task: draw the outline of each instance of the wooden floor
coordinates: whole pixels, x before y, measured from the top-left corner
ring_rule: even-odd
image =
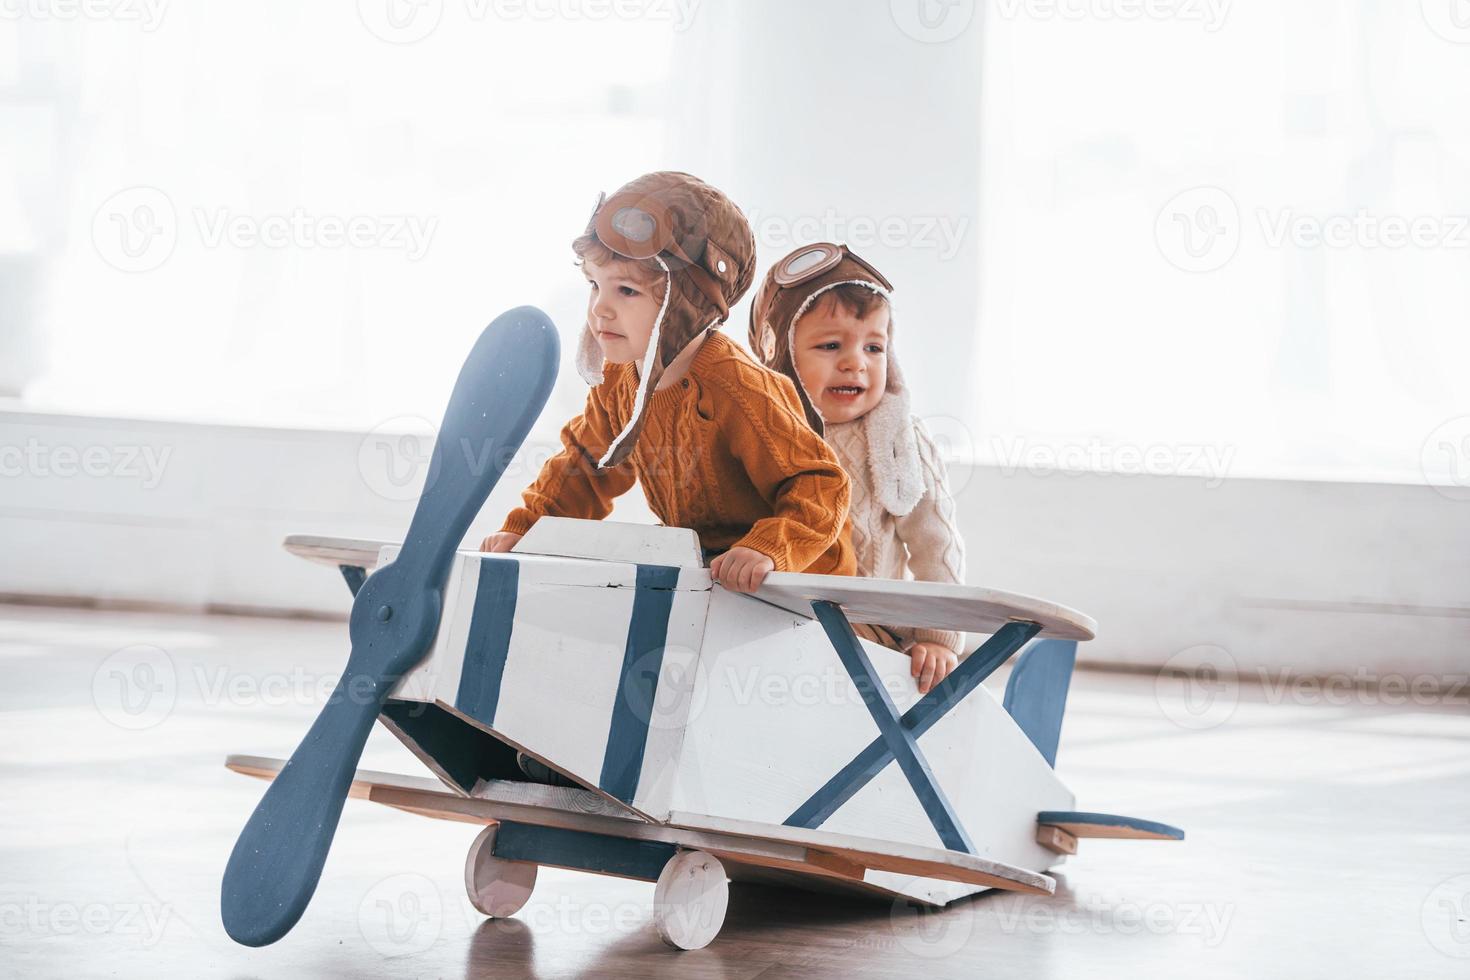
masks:
[[[1462,690],[1453,705],[1324,704],[1254,685],[1187,703],[1173,684],[1138,674],[1078,673],[1058,766],[1078,794],[1078,808],[1139,815],[1186,827],[1186,843],[1083,841],[1081,854],[1061,869],[1054,899],[989,894],[936,913],[752,886],[735,886],[723,934],[706,950],[679,954],[662,946],[649,925],[652,885],[544,869],[531,903],[512,920],[486,923],[464,900],[461,864],[475,830],[351,801],[313,904],[293,933],[273,947],[254,951],[231,944],[218,922],[218,887],[225,858],[264,786],[222,768],[227,752],[288,756],[345,656],[344,623],[0,607],[0,906],[0,976],[356,977],[893,977],[1461,977],[1470,976],[1470,713]],[[412,773],[422,767],[381,730],[372,737],[364,766]]]

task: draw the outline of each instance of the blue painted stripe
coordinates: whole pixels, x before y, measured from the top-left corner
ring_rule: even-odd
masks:
[[[1044,811],[1038,814],[1037,822],[1041,825],[1060,825],[1069,824],[1115,828],[1123,828],[1170,839],[1181,840],[1186,836],[1182,829],[1158,822],[1137,818],[1117,815],[1087,812],[1063,811]],[[1084,832],[1075,836],[1087,836]]]
[[[455,706],[466,715],[486,725],[492,725],[496,714],[514,619],[518,591],[519,561],[502,557],[484,557],[480,562],[477,587]]]
[[[656,882],[665,864],[677,854],[677,846],[661,842],[636,840],[589,832],[502,821],[497,828],[492,848],[493,855],[504,860],[522,861]]]
[[[907,710],[898,722],[915,740],[923,734],[1041,629],[1036,623],[1007,623],[980,647],[963,660],[955,670]],[[886,739],[881,734],[787,818],[784,825],[816,829],[878,774],[894,757]]]
[[[1075,663],[1077,641],[1049,639],[1036,642],[1020,656],[1007,682],[1002,705],[1050,766],[1054,768],[1070,682]]]
[[[366,579],[366,570],[360,566],[343,564],[338,567],[351,593],[355,597]]]
[[[829,600],[815,600],[811,605],[864,701],[889,750],[895,758],[946,848],[974,854],[974,848],[947,798],[937,783],[927,760],[919,749],[914,733],[900,724],[897,710],[841,609]]]
[[[612,711],[603,765],[598,785],[610,795],[629,803],[633,800],[641,773],[651,715],[653,711],[673,600],[679,575],[678,567],[639,564],[636,574],[633,609],[626,639],[621,675]]]

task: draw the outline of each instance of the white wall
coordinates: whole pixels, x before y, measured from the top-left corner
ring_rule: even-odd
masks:
[[[1248,673],[1259,667],[1314,673],[1364,668],[1378,672],[1463,673],[1470,637],[1470,505],[1425,486],[1240,479],[1061,474],[954,464],[951,469],[968,549],[970,582],[1040,595],[1075,606],[1099,620],[1099,638],[1082,649],[1085,660],[1155,666],[1201,643],[1221,647]],[[339,431],[238,428],[9,412],[0,417],[0,594],[342,613],[350,606],[347,590],[328,570],[292,558],[279,547],[285,533],[300,532],[398,538],[412,510],[412,484],[397,490],[387,478],[389,461],[405,475],[426,444]],[[552,446],[544,438],[522,450],[468,536],[472,543],[493,529]],[[619,503],[616,519],[651,520],[637,491]],[[67,475],[89,457],[95,471],[105,457],[111,473]],[[145,451],[165,464],[155,481],[142,464]],[[28,452],[19,475],[13,446]]]

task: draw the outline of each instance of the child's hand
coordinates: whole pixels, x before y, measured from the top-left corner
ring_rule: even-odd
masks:
[[[516,543],[521,539],[522,535],[510,532],[502,531],[486,537],[481,544],[480,551],[485,552],[509,552]]]
[[[771,558],[753,549],[737,546],[716,557],[709,565],[712,579],[731,591],[749,593],[758,589],[768,573],[774,570],[774,563]]]
[[[907,651],[911,658],[911,672],[917,683],[919,694],[925,694],[954,670],[958,663],[958,655],[947,646],[931,642],[915,642]]]

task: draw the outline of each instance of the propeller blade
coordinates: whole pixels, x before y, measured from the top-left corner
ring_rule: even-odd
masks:
[[[350,619],[351,652],[342,678],[310,730],[264,795],[238,839],[225,870],[220,909],[227,933],[243,945],[262,946],[278,940],[298,922],[316,887],[363,747],[382,704],[398,679],[422,660],[433,640],[442,610],[442,592],[457,546],[542,409],[554,382],[559,356],[558,336],[547,315],[532,307],[519,307],[497,317],[482,333],[460,371],[433,452],[427,479],[398,559],[368,577],[355,598]]]

